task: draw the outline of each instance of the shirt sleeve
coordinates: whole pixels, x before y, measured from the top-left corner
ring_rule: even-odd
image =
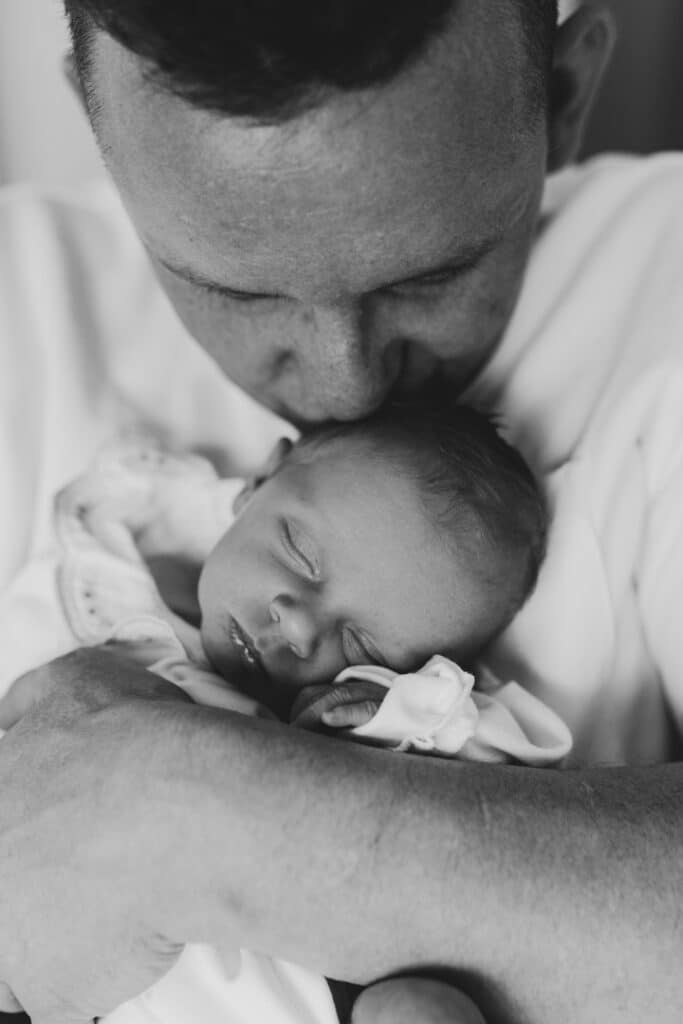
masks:
[[[123,332],[115,311],[135,308],[128,294],[134,269],[124,273],[125,247],[111,220],[90,196],[44,195],[24,186],[0,190],[0,495],[0,591],[50,538],[53,494],[85,464],[119,418],[119,403],[107,365],[109,349],[115,350],[115,336]]]
[[[678,730],[679,735],[683,735],[683,367],[670,367],[667,376],[667,382],[662,388],[655,419],[651,428],[643,439],[643,453],[650,493],[650,503],[644,532],[640,565],[636,581],[643,625],[650,652],[659,670],[661,684]]]
[[[23,674],[73,650],[76,644],[64,613],[57,587],[56,554],[47,552],[29,561],[0,596],[0,697],[6,693],[12,683]]]

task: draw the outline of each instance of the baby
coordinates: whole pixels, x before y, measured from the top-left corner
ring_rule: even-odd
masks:
[[[466,665],[507,625],[534,586],[545,547],[546,515],[543,500],[525,463],[483,416],[433,392],[419,400],[394,404],[360,423],[320,429],[294,445],[281,440],[261,474],[240,491],[233,507],[237,517],[210,553],[199,576],[198,605],[203,650],[221,675],[284,712],[303,688],[328,684],[347,666],[377,664],[401,673],[413,672],[436,651]],[[322,711],[330,725],[360,725],[367,713]]]
[[[57,578],[66,621],[76,642],[122,644],[135,661],[177,683],[196,701],[250,713],[271,713],[307,728],[338,730],[352,739],[455,756],[547,764],[559,761],[571,746],[566,729],[550,710],[515,685],[483,678],[487,692],[470,694],[473,679],[461,668],[475,670],[477,655],[507,625],[533,589],[545,550],[546,508],[530,470],[487,418],[431,388],[418,397],[391,403],[361,422],[320,428],[295,443],[280,441],[261,474],[246,483],[220,479],[207,461],[132,442],[106,451],[86,474],[60,494],[57,507],[57,531],[62,545]],[[410,1017],[416,1024],[460,1020],[462,998],[446,985],[423,989],[406,981],[385,984],[392,1002],[392,984],[405,986],[401,997],[424,1009]],[[0,727],[9,727],[33,700],[20,679],[0,702]],[[364,1020],[362,995],[356,1020]]]

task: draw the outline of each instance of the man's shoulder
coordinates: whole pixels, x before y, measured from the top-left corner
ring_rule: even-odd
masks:
[[[69,189],[47,189],[23,184],[0,187],[0,250],[6,267],[11,266],[15,273],[30,270],[50,274],[52,267],[64,266],[70,258],[97,264],[117,258],[124,262],[136,244],[134,233],[111,184],[103,179]]]
[[[6,222],[14,217],[25,218],[31,215],[57,221],[61,218],[72,218],[85,223],[89,220],[107,222],[116,227],[122,227],[125,222],[125,214],[112,184],[105,176],[68,187],[53,187],[24,183],[7,184],[0,187],[0,217]]]
[[[678,279],[683,258],[683,154],[664,154],[651,157],[603,156],[550,179],[541,221],[516,311],[499,349],[476,386],[503,410],[513,438],[534,465],[561,465],[576,449],[591,423],[596,423],[609,404],[620,400],[648,374],[665,373],[664,367],[681,365],[680,325],[683,314],[683,293]]]
[[[553,330],[542,331],[547,343],[558,335],[558,317],[571,306],[571,322],[575,331],[582,330],[590,336],[599,333],[604,353],[607,333],[613,331],[620,336],[622,357],[627,347],[625,326],[637,308],[645,321],[663,324],[663,312],[680,311],[680,290],[672,280],[683,260],[683,153],[664,153],[646,157],[607,154],[549,178],[521,307],[528,315],[520,324],[525,333],[542,324]],[[632,340],[648,348],[652,340],[641,333]],[[575,343],[566,350],[574,362],[578,357]]]
[[[665,152],[647,156],[613,153],[599,155],[548,177],[541,214],[545,222],[562,221],[567,213],[574,217],[584,211],[595,212],[596,230],[600,227],[602,216],[638,206],[651,205],[657,209],[666,205],[679,209],[683,192],[683,152]]]

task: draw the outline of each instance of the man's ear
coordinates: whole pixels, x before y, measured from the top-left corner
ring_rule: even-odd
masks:
[[[234,500],[233,505],[233,511],[235,515],[239,515],[257,490],[264,482],[276,473],[293,447],[293,442],[288,438],[283,437],[278,440],[262,467],[255,475],[247,479],[244,486]]]
[[[602,0],[593,0],[589,5],[581,7],[558,28],[551,82],[550,103],[548,171],[556,171],[577,159],[582,142],[585,126],[616,41],[616,23],[611,11]]]
[[[73,50],[69,50],[64,56],[62,60],[62,70],[68,84],[79,103],[87,114],[87,108],[86,101],[81,81],[76,66]]]

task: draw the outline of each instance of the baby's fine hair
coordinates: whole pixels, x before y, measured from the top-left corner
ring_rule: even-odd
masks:
[[[354,437],[370,444],[379,459],[396,461],[398,472],[412,472],[421,491],[427,515],[446,538],[451,537],[483,584],[506,596],[499,628],[505,627],[533,590],[546,550],[548,512],[540,487],[521,454],[502,438],[494,418],[456,400],[445,385],[431,385],[412,395],[391,400],[366,418],[352,423],[323,425],[304,437],[297,446],[304,458],[307,448]]]

